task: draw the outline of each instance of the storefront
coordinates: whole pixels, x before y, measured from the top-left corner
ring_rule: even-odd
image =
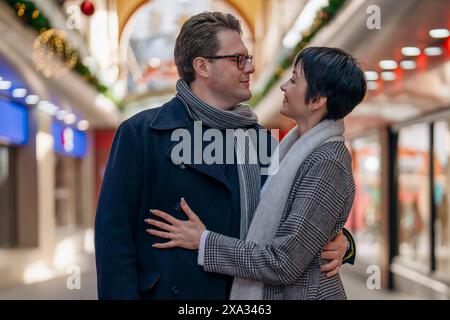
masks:
[[[450,289],[450,186],[450,112],[447,107],[443,110],[418,117],[412,120],[396,123],[379,130],[370,130],[360,136],[352,138],[350,144],[353,160],[353,169],[356,187],[355,200],[347,226],[354,235],[357,245],[357,265],[354,270],[366,274],[369,266],[379,266],[384,275],[383,286],[399,289],[429,298],[449,298]]]
[[[370,134],[360,137],[351,141],[350,148],[353,159],[353,170],[356,188],[354,205],[348,221],[347,226],[352,230],[358,249],[358,259],[362,259],[369,264],[379,264],[380,262],[381,214],[381,161],[380,138],[377,133],[370,133]]]
[[[87,133],[66,125],[54,119],[52,125],[52,135],[54,140],[55,162],[55,224],[58,229],[64,228],[69,229],[82,225],[81,201],[80,197],[81,191],[81,162],[87,151]]]
[[[0,100],[0,139],[3,143],[0,142],[0,247],[14,247],[17,243],[16,194],[17,177],[16,172],[16,164],[15,160],[16,154],[16,149],[20,146],[11,144],[12,142],[21,143],[26,143],[27,118],[26,110],[21,107],[6,103]],[[6,140],[7,144],[3,144]]]
[[[28,143],[28,110],[26,106],[14,102],[9,99],[7,88],[12,85],[4,80],[0,80],[0,86],[3,92],[0,98],[0,248],[10,248],[16,246],[18,241],[17,236],[17,169],[16,160],[19,149]]]
[[[449,161],[450,151],[450,114],[447,110],[418,120],[410,124],[398,125],[395,130],[398,135],[397,152],[397,173],[398,189],[397,193],[398,249],[393,266],[393,272],[411,281],[415,281],[431,290],[435,291],[439,294],[448,294],[448,290],[445,286],[450,285],[450,244],[449,240],[450,232],[450,204],[448,199],[450,171]],[[420,277],[414,277],[414,273],[418,275],[426,275],[430,280],[419,281]],[[407,267],[411,272],[409,277],[402,267]]]

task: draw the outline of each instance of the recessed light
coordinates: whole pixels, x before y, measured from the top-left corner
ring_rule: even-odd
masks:
[[[415,47],[403,47],[401,50],[402,54],[405,56],[416,56],[420,55],[421,52],[419,48]]]
[[[381,75],[381,79],[385,81],[394,81],[396,78],[396,76],[394,72],[386,71],[379,74]]]
[[[57,119],[62,121],[63,119],[64,121],[65,117],[68,113],[69,112],[65,110],[61,110],[57,112],[56,117]]]
[[[0,81],[0,90],[8,90],[11,86],[12,85],[10,81]]]
[[[54,116],[56,115],[59,110],[59,107],[51,103],[50,102],[47,106],[46,111],[49,115]]]
[[[41,111],[45,111],[47,108],[47,104],[48,106],[49,102],[45,100],[42,100],[38,103],[37,108],[37,109]]]
[[[405,60],[400,62],[400,67],[405,70],[412,70],[416,68],[416,62],[411,60]]]
[[[25,103],[30,105],[34,105],[38,103],[40,99],[38,95],[28,95],[25,100]]]
[[[397,68],[398,66],[397,62],[393,60],[381,60],[379,63],[380,68],[387,70],[392,70]]]
[[[15,88],[12,92],[12,96],[16,98],[22,98],[26,96],[27,92],[27,90],[23,88]]]
[[[433,29],[429,31],[429,35],[434,38],[445,38],[449,37],[450,33],[449,30],[443,28],[441,29]]]
[[[84,131],[88,130],[89,126],[89,122],[86,120],[82,120],[80,121],[79,121],[77,126],[79,130]]]
[[[379,77],[377,72],[373,71],[365,71],[365,76],[367,81],[371,81],[378,80]]]
[[[74,124],[76,121],[76,115],[72,113],[70,113],[66,115],[64,119],[64,122],[69,125]]]
[[[373,91],[378,89],[378,83],[374,81],[368,81],[367,84],[367,89]]]
[[[442,49],[439,47],[428,47],[424,49],[424,53],[428,56],[438,56],[442,54]]]

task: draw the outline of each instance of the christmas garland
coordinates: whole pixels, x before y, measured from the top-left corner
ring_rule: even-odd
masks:
[[[271,89],[280,79],[284,71],[291,67],[298,53],[307,46],[307,45],[321,28],[327,24],[335,15],[345,2],[345,0],[329,0],[329,4],[319,12],[309,30],[302,34],[302,38],[290,52],[281,59],[276,70],[264,86],[261,91],[253,95],[253,96],[249,103],[254,108],[268,93]]]
[[[40,35],[53,28],[52,27],[48,20],[36,6],[33,1],[21,0],[6,0],[6,3],[10,5],[15,11],[18,17],[28,26],[32,28]],[[122,108],[122,103],[113,94],[110,89],[101,83],[79,59],[79,54],[75,52],[71,49],[73,55],[76,56],[76,61],[73,67],[74,71],[81,75],[84,80],[95,88],[99,92],[108,98],[120,108]],[[65,38],[59,38],[55,40],[61,42],[61,47],[64,52],[61,56],[64,56],[66,52],[66,48],[72,48],[72,47]]]

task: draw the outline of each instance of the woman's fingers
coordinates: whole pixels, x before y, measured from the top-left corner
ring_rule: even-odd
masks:
[[[167,239],[172,239],[173,236],[172,235],[170,232],[165,232],[152,229],[148,229],[145,231],[150,234],[156,236]]]
[[[165,223],[157,220],[151,219],[145,219],[144,221],[148,224],[155,226],[159,228],[168,231],[173,232],[177,229],[171,225]]]
[[[159,238],[171,239],[170,241],[163,243],[153,243],[152,247],[160,249],[164,249],[177,247],[179,246],[175,240],[173,239],[175,236],[173,233],[165,232],[160,231],[152,229],[148,229],[145,231],[150,234],[156,236],[161,237]]]
[[[177,247],[177,246],[174,241],[168,241],[170,242],[162,243],[156,243],[152,245],[152,247],[160,249],[164,249]]]
[[[155,209],[151,209],[150,212],[155,215],[165,220],[171,224],[174,225],[176,225],[179,220],[168,214],[162,211]]]
[[[181,198],[181,206],[183,210],[186,214],[188,216],[189,220],[193,220],[197,217],[195,213],[192,210],[187,203],[184,198]]]
[[[322,251],[320,257],[325,260],[332,260],[341,258],[340,253],[340,252],[335,250],[331,250],[329,251]]]
[[[330,262],[321,266],[320,268],[321,272],[327,272],[327,277],[333,276],[337,274],[342,263],[342,261],[337,259],[335,259]]]
[[[327,273],[326,276],[328,278],[332,277],[338,274],[338,273],[340,269],[339,265],[337,268],[332,271]]]

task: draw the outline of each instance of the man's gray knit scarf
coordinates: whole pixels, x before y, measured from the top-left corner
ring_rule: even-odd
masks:
[[[268,247],[274,238],[281,221],[286,205],[296,174],[304,160],[322,144],[331,141],[343,141],[344,125],[342,120],[335,121],[331,120],[324,120],[300,137],[298,127],[293,128],[281,142],[272,156],[279,156],[279,161],[272,161],[271,166],[276,168],[271,168],[270,172],[275,172],[269,178],[263,187],[261,200],[258,205],[249,229],[246,239],[246,241],[253,242]],[[230,296],[230,300],[260,300],[264,298],[264,282],[236,277],[235,276]]]
[[[249,226],[258,203],[261,184],[261,174],[256,151],[251,139],[244,133],[247,127],[255,125],[258,120],[256,115],[250,107],[240,103],[230,110],[222,110],[209,105],[194,95],[187,83],[183,80],[178,80],[176,87],[177,91],[176,95],[185,105],[189,114],[194,121],[202,121],[203,124],[209,127],[221,130],[230,129],[243,129],[235,131],[235,148],[239,181],[240,193],[240,207],[241,213],[240,222],[240,238],[245,239]]]

